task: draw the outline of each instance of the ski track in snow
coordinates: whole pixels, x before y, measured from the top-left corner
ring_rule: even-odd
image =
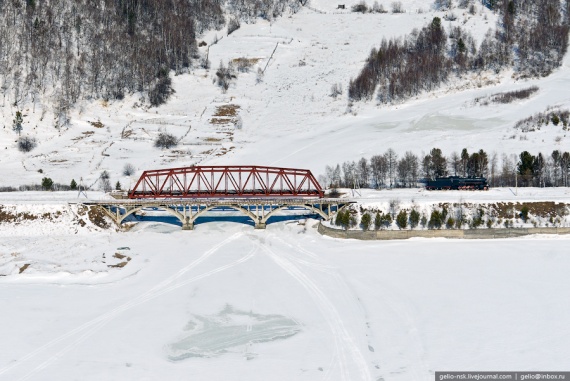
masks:
[[[358,347],[356,338],[345,325],[339,312],[335,306],[323,291],[310,276],[294,263],[295,261],[291,255],[283,254],[278,254],[266,245],[254,241],[277,265],[297,281],[313,298],[326,321],[331,331],[335,344],[335,354],[328,371],[325,375],[325,380],[338,379],[332,375],[333,364],[338,365],[341,380],[362,380],[367,381],[372,379],[369,368],[363,355]],[[310,266],[330,271],[328,266],[322,266],[314,263]],[[271,239],[277,238],[274,234],[270,233]],[[352,366],[356,367],[357,371],[352,370]],[[276,240],[283,242],[281,239]]]
[[[22,377],[16,379],[22,381],[27,380],[31,377],[58,360],[70,350],[80,344],[95,333],[101,328],[118,316],[124,312],[158,297],[194,282],[200,280],[238,265],[252,258],[258,249],[255,245],[250,252],[241,258],[233,262],[216,268],[173,285],[169,285],[189,271],[193,269],[223,247],[242,236],[242,233],[236,233],[205,252],[199,258],[138,297],[96,318],[89,321],[40,347],[21,358],[14,363],[10,365],[0,368],[0,376],[19,367],[50,349],[67,340],[81,334],[70,343],[50,357],[42,362]]]
[[[392,289],[385,287],[381,297],[385,303],[386,307],[391,309],[400,319],[406,328],[407,338],[411,341],[410,346],[410,350],[412,361],[407,362],[411,368],[412,380],[421,380],[426,379],[424,376],[430,374],[425,347],[420,335],[417,325],[413,316],[413,307],[405,296],[399,295]]]

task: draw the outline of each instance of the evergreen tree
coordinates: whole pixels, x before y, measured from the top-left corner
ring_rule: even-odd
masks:
[[[367,212],[362,216],[361,221],[361,225],[363,230],[365,231],[369,230],[371,223],[371,217],[369,213]]]
[[[53,181],[51,178],[45,177],[44,177],[41,184],[43,189],[46,190],[51,190],[53,186]]]
[[[118,180],[115,186],[115,190],[119,191],[122,190],[121,187],[121,185],[119,181]]]
[[[410,213],[409,220],[410,224],[410,228],[413,229],[417,227],[419,223],[420,219],[420,214],[417,210],[413,209],[412,209]]]
[[[532,155],[527,151],[523,151],[520,155],[520,160],[517,167],[518,173],[521,176],[523,185],[528,186],[533,178],[534,173],[533,168],[534,170],[534,163],[535,159],[533,155]]]
[[[508,13],[512,15],[514,15],[515,11],[515,5],[513,0],[510,0],[508,4]]]
[[[396,222],[397,226],[401,229],[405,229],[407,226],[408,220],[408,216],[406,211],[405,210],[401,210],[398,214],[396,218]]]
[[[465,177],[467,176],[469,163],[470,156],[466,148],[464,148],[461,153],[461,164],[462,176]]]
[[[346,230],[350,229],[350,228],[356,224],[356,219],[351,214],[349,210],[342,210],[344,211],[339,211],[336,216],[335,223],[338,226],[340,226]]]
[[[466,51],[466,47],[464,42],[462,38],[459,38],[459,39],[457,43],[457,50],[460,54],[464,54]]]
[[[72,178],[70,185],[70,189],[72,190],[76,190],[77,188],[77,184],[75,180],[73,179]]]
[[[529,209],[527,205],[524,205],[521,209],[520,216],[522,220],[526,223],[528,219],[529,215]]]
[[[431,229],[440,229],[443,223],[443,221],[442,214],[437,210],[433,210],[431,214],[428,226]]]
[[[17,110],[15,119],[13,121],[13,130],[20,135],[21,135],[21,131],[23,130],[22,122],[23,124],[23,117],[21,112]]]

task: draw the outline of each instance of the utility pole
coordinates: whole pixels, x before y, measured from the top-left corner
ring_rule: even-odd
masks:
[[[81,195],[82,194],[86,197],[84,198],[88,198],[88,197],[85,191],[86,191],[86,188],[83,182],[83,178],[81,176],[78,190],[78,197],[77,195],[78,199]]]

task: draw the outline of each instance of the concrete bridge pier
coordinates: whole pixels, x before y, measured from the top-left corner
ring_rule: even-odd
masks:
[[[190,218],[190,217],[187,216],[185,219],[185,221],[183,223],[182,230],[192,230],[194,229],[194,225]]]

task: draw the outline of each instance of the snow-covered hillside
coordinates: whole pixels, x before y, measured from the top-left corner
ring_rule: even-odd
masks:
[[[311,6],[294,15],[256,24],[244,24],[228,37],[213,31],[200,39],[210,44],[218,38],[219,43],[199,48],[204,55],[208,48],[211,70],[195,68],[193,73],[173,77],[175,93],[166,105],[156,108],[142,107],[137,96],[131,96],[120,102],[80,102],[72,113],[70,126],[56,132],[52,115],[39,109],[24,109],[23,134],[37,138],[38,147],[29,153],[18,152],[15,141],[17,137],[11,128],[16,109],[7,103],[1,108],[4,127],[0,132],[0,147],[4,147],[0,161],[3,173],[12,175],[2,177],[2,186],[15,186],[39,182],[45,175],[64,185],[83,177],[87,186],[93,184],[103,170],[111,172],[111,182],[120,181],[125,188],[134,181],[122,175],[124,163],[132,163],[138,170],[134,177],[145,169],[196,164],[259,164],[309,168],[317,174],[323,173],[325,165],[381,153],[390,147],[400,153],[410,149],[420,154],[438,146],[446,154],[466,148],[471,152],[482,148],[489,152],[512,154],[527,150],[535,154],[541,150],[546,156],[555,149],[564,150],[568,145],[566,130],[551,125],[538,131],[525,133],[512,128],[518,120],[544,110],[549,106],[567,106],[570,100],[567,92],[570,60],[566,59],[562,67],[549,77],[525,81],[512,81],[509,72],[490,73],[453,80],[434,93],[422,95],[401,105],[379,106],[373,102],[348,104],[346,87],[350,79],[356,76],[371,48],[378,45],[382,38],[402,36],[430,21],[435,16],[444,18],[445,12],[434,11],[426,2],[404,1],[405,14],[355,14],[347,10],[338,10],[329,1],[313,1]],[[487,30],[495,28],[496,16],[486,8],[479,6],[476,15],[457,11],[457,21],[444,21],[443,26],[462,25],[470,30],[479,42]],[[249,58],[254,65],[248,73],[240,73],[225,95],[213,82],[218,65],[239,58]],[[477,105],[473,100],[503,91],[524,88],[537,85],[540,91],[529,99],[508,104]],[[180,138],[180,145],[170,150],[157,149],[152,144],[161,130]],[[341,84],[346,91],[337,100],[329,96],[333,84]],[[258,75],[256,71],[265,69],[265,75]],[[273,59],[267,61],[276,47]]]

